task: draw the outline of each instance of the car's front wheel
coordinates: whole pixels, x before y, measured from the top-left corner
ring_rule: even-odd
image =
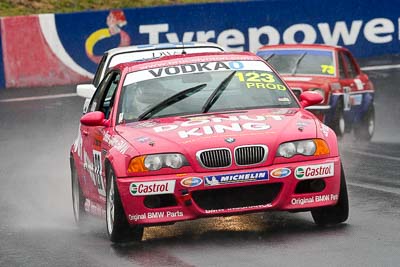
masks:
[[[375,111],[374,106],[375,105],[371,104],[368,109],[362,120],[360,122],[354,129],[354,131],[356,138],[362,141],[370,141],[374,133],[375,127]]]
[[[143,233],[143,226],[130,226],[126,218],[121,201],[116,182],[116,178],[113,169],[109,168],[107,177],[106,206],[106,216],[107,232],[111,241],[118,243],[122,242],[139,241],[142,239]]]
[[[333,206],[324,207],[315,209],[311,211],[311,213],[315,223],[322,226],[328,225],[332,225],[341,223],[347,220],[349,213],[349,208],[348,199],[347,188],[344,171],[342,165],[341,170],[340,188],[339,197],[337,204]]]
[[[329,126],[331,127],[339,138],[343,137],[344,133],[345,133],[346,127],[344,116],[344,113],[343,102],[339,100],[339,101],[337,104],[335,109],[333,118]]]
[[[70,161],[71,175],[72,195],[73,209],[75,221],[78,225],[80,225],[86,220],[88,215],[87,214],[84,208],[85,199],[82,192],[79,182],[77,171],[73,160]]]

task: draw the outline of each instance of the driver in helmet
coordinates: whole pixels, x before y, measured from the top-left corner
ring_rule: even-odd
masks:
[[[125,90],[123,103],[124,115],[124,119],[130,120],[136,118],[141,114],[153,106],[161,102],[164,98],[166,91],[162,84],[158,81],[154,80],[145,80],[128,85]]]

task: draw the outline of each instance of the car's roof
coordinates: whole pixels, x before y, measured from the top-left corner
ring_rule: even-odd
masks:
[[[214,43],[206,42],[201,43],[199,42],[181,42],[177,43],[168,43],[152,44],[138,45],[119,47],[111,49],[105,52],[110,56],[114,56],[112,55],[123,53],[135,51],[144,51],[148,50],[167,49],[196,47],[200,47],[199,48],[203,47],[207,48],[212,47],[218,48],[222,51],[224,50],[222,47]]]
[[[169,56],[165,56],[160,58],[155,59],[141,62],[135,62],[123,63],[118,65],[113,68],[118,69],[129,72],[154,68],[158,68],[168,66],[187,64],[196,63],[218,61],[234,61],[257,60],[262,60],[261,58],[253,53],[249,52],[209,52],[203,53],[182,54]]]
[[[280,44],[278,45],[269,45],[263,46],[257,50],[260,51],[269,50],[284,49],[318,49],[331,50],[346,49],[340,46],[336,46],[323,44]]]

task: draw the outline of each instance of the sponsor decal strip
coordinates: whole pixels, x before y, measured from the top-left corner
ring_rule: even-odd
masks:
[[[291,199],[291,204],[294,205],[303,205],[313,203],[325,202],[330,201],[337,201],[338,199],[338,195],[336,194],[327,194],[325,195],[320,195],[308,197],[294,198]]]
[[[295,177],[300,180],[307,179],[320,178],[333,176],[334,174],[334,164],[333,162],[331,163],[312,165],[300,166],[295,169]]]
[[[130,186],[129,190],[131,194],[131,195],[136,196],[153,195],[174,193],[175,185],[175,180],[171,180],[169,181],[165,181],[145,182],[131,183]]]
[[[146,70],[139,71],[128,74],[124,82],[124,86],[140,81],[157,78],[175,75],[180,75],[185,74],[206,72],[215,71],[227,71],[250,70],[257,70],[267,72],[272,72],[270,68],[266,64],[261,61],[253,60],[247,61],[220,61],[200,62],[188,63],[182,62],[182,64],[177,64],[173,66],[161,66],[157,68]]]
[[[139,214],[129,214],[128,216],[129,220],[133,221],[137,222],[136,221],[149,219],[153,219],[172,218],[183,217],[184,215],[182,211],[160,211],[158,212],[150,212]]]
[[[272,170],[270,174],[271,174],[272,177],[277,178],[284,178],[290,175],[291,174],[291,170],[288,168],[278,168],[273,170]]]
[[[245,182],[252,182],[256,181],[267,180],[269,179],[268,172],[269,171],[260,171],[258,172],[249,172],[239,173],[229,174],[210,176],[205,176],[204,178],[204,182],[206,186],[215,186],[223,184],[229,184]]]
[[[201,178],[197,177],[188,177],[181,180],[181,185],[185,187],[195,187],[201,185],[203,181]]]

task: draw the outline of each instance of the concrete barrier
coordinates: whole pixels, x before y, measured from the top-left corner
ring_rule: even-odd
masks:
[[[400,6],[393,2],[376,0],[356,1],[339,0],[335,1],[313,0],[268,0],[239,2],[168,6],[159,7],[73,13],[69,14],[49,14],[15,17],[4,17],[0,19],[1,34],[0,45],[2,49],[0,68],[0,87],[19,87],[48,86],[78,83],[92,78],[102,54],[110,48],[132,44],[189,41],[203,41],[216,42],[230,51],[256,50],[260,45],[283,43],[323,43],[346,46],[358,57],[366,57],[400,53]]]

